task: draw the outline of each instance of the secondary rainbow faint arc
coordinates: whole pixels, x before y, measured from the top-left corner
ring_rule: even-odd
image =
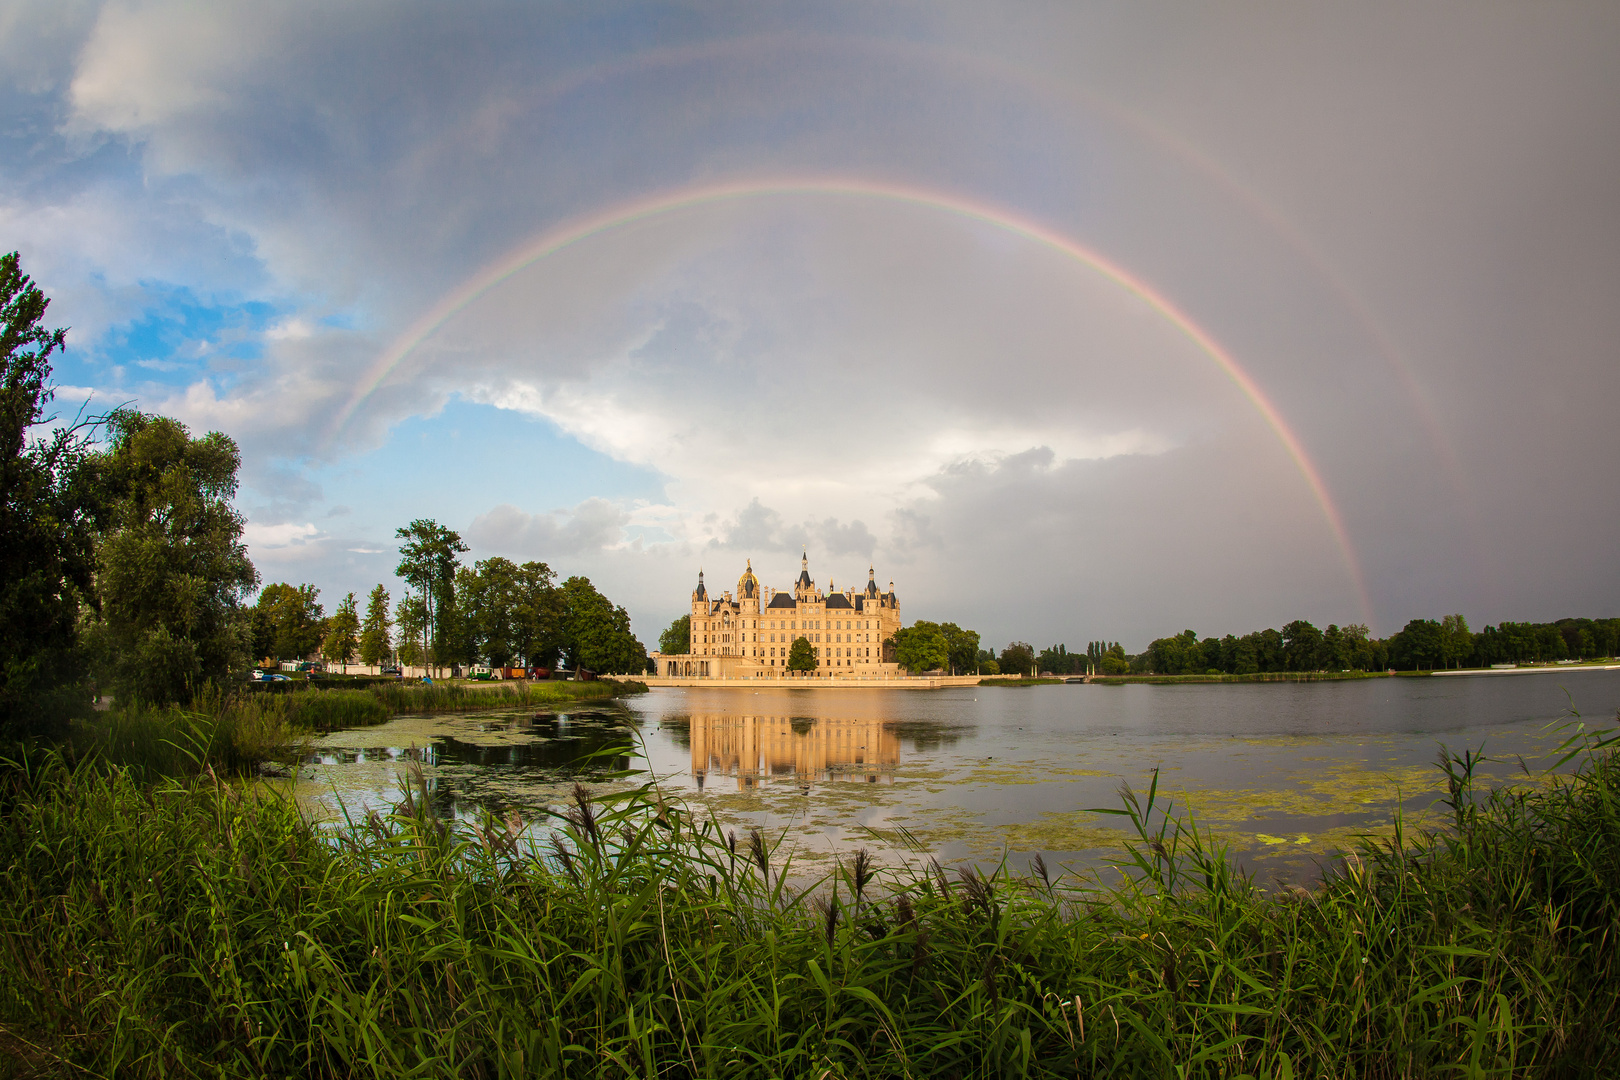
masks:
[[[1148,283],[1067,236],[996,206],[930,190],[867,180],[822,179],[731,183],[679,189],[628,202],[551,229],[475,273],[421,316],[373,363],[332,422],[327,441],[335,437],[359,407],[417,347],[463,308],[516,272],[592,237],[670,212],[733,200],[793,196],[839,196],[893,202],[932,209],[992,226],[1072,258],[1143,301],[1215,362],[1261,415],[1300,472],[1332,531],[1369,623],[1371,605],[1361,568],[1345,525],[1324,480],[1298,438],[1256,382],[1218,342]]]

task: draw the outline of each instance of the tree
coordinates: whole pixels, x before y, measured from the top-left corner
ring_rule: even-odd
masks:
[[[1413,619],[1402,630],[1392,637],[1390,644],[1391,661],[1400,667],[1408,670],[1433,669],[1443,656],[1443,634],[1441,625],[1433,620]]]
[[[397,603],[395,616],[399,631],[397,653],[400,664],[413,667],[425,667],[426,652],[424,644],[424,633],[426,617],[420,596],[406,595]]]
[[[945,668],[950,662],[950,644],[947,634],[939,624],[920,620],[911,626],[899,629],[891,636],[897,665],[914,674]]]
[[[94,625],[102,669],[121,699],[159,703],[190,699],[205,683],[222,684],[246,666],[249,628],[241,599],[259,580],[241,540],[244,520],[232,505],[240,458],[235,442],[217,431],[195,439],[179,421],[120,409],[106,420],[109,444],[85,462],[97,486],[102,535],[97,574],[99,616]]]
[[[1287,624],[1283,629],[1283,655],[1288,670],[1297,672],[1321,670],[1322,665],[1321,657],[1324,639],[1321,631],[1308,621],[1296,620]]]
[[[350,591],[340,603],[328,623],[322,647],[322,655],[327,661],[337,663],[345,667],[354,659],[359,645],[360,623],[355,594]]]
[[[940,632],[944,640],[947,652],[947,665],[953,673],[965,673],[976,668],[980,637],[976,631],[965,630],[952,623],[940,624]]]
[[[1441,622],[1440,662],[1442,666],[1460,666],[1461,662],[1474,652],[1474,637],[1470,631],[1467,621],[1461,614],[1446,615]]]
[[[296,586],[286,583],[274,583],[263,588],[252,614],[255,652],[260,658],[299,660],[307,658],[319,648],[324,634],[323,606],[318,602],[319,588],[306,584]]]
[[[476,562],[472,569],[459,571],[457,590],[473,654],[495,667],[506,667],[518,652],[517,567],[509,559],[497,557]]]
[[[1100,660],[1101,672],[1106,675],[1122,675],[1128,673],[1131,665],[1121,644],[1116,642],[1106,646]]]
[[[93,567],[92,492],[82,484],[80,469],[87,447],[76,425],[63,428],[43,439],[31,439],[32,429],[46,421],[45,409],[52,397],[50,355],[65,348],[65,329],[47,330],[41,324],[50,301],[21,271],[17,252],[0,256],[0,736],[21,737],[56,734],[71,716],[88,712],[90,698],[80,644],[78,619],[81,604],[92,601]]]
[[[359,644],[361,662],[368,665],[380,665],[391,655],[393,648],[391,633],[392,627],[389,610],[390,596],[384,585],[378,584],[369,594],[368,605]]]
[[[518,566],[514,580],[515,604],[516,647],[530,667],[555,668],[562,646],[564,609],[564,600],[561,590],[556,586],[554,573],[545,562],[529,561]]]
[[[469,550],[458,534],[429,519],[418,519],[396,531],[396,537],[405,542],[400,545],[401,560],[395,573],[417,591],[423,620],[422,631],[425,652],[424,665],[434,668],[444,660],[449,634],[454,628],[454,584],[459,555]]]
[[[682,655],[690,652],[691,620],[690,613],[677,618],[660,636],[659,650],[662,655]]]
[[[592,585],[588,578],[577,576],[566,580],[561,587],[565,609],[564,624],[564,650],[572,666],[599,673],[644,673],[648,667],[645,647],[631,634],[629,616],[623,607],[616,607]]]
[[[1001,651],[998,661],[1002,673],[1024,675],[1032,671],[1035,659],[1035,653],[1031,645],[1024,642],[1014,641]]]
[[[806,672],[815,670],[817,666],[817,659],[813,647],[806,637],[799,637],[794,640],[790,649],[787,667],[790,671]]]

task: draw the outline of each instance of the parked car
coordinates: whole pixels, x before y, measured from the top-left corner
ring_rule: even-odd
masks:
[[[476,665],[471,668],[468,677],[473,680],[482,681],[487,681],[492,680],[496,677],[492,668],[486,665]]]
[[[401,667],[389,665],[391,666],[385,666],[380,669],[380,675],[385,676],[403,678],[403,673]]]

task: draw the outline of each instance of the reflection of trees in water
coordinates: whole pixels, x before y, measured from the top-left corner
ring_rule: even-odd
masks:
[[[776,777],[790,777],[802,784],[814,779],[890,780],[900,757],[900,742],[880,718],[823,718],[713,714],[693,714],[684,718],[693,775],[701,787],[710,773],[737,777],[739,789],[754,786]]]
[[[887,725],[894,735],[903,740],[911,740],[913,752],[921,754],[955,746],[962,738],[973,735],[977,729],[969,725],[948,725],[932,721],[896,721]]]

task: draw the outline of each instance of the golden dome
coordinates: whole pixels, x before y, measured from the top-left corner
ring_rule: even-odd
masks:
[[[737,594],[738,599],[757,599],[759,595],[759,583],[751,568],[751,559],[749,559],[744,574],[738,579]]]

